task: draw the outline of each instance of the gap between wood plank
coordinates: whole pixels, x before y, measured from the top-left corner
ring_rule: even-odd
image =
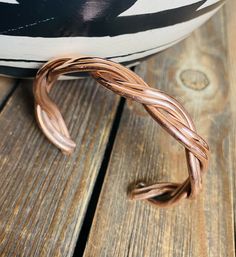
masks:
[[[13,88],[10,88],[8,93],[1,99],[0,106],[0,114],[4,108],[11,97],[14,93],[16,89],[19,84],[20,80],[19,79],[15,81],[12,87]]]
[[[1,240],[0,255],[15,256],[40,256],[72,256],[91,196],[102,162],[120,98],[100,87],[91,79],[78,81],[58,82],[57,90],[53,91],[51,95],[61,109],[72,136],[78,144],[74,154],[70,157],[63,156],[54,146],[50,145],[46,139],[40,132],[36,124],[33,114],[33,100],[31,92],[32,87],[31,83],[19,86],[1,114],[0,131],[3,131],[1,139],[1,154],[0,159],[1,181],[2,186],[0,219],[1,223],[0,230]]]
[[[108,165],[109,164],[111,155],[115,140],[118,130],[124,107],[126,101],[125,98],[121,97],[117,109],[110,133],[107,145],[105,151],[100,170],[99,171],[92,195],[88,205],[83,224],[79,234],[73,257],[82,257],[84,252],[87,241],[93,220],[97,206],[103,183],[106,173]]]

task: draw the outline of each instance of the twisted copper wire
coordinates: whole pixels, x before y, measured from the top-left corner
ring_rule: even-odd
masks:
[[[166,183],[161,182],[148,186],[142,183],[137,186],[130,194],[132,199],[145,199],[159,206],[169,206],[176,203],[181,199],[186,198],[193,198],[198,194],[202,187],[202,175],[207,170],[209,155],[209,149],[207,144],[197,133],[192,120],[188,114],[180,104],[170,96],[157,89],[151,88],[135,73],[121,65],[98,57],[79,57],[77,58],[61,58],[49,62],[39,70],[36,77],[34,87],[35,105],[37,120],[42,130],[49,140],[66,154],[71,154],[76,146],[71,139],[63,118],[58,108],[50,98],[49,93],[57,78],[61,75],[76,72],[87,72],[97,81],[102,85],[119,95],[137,102],[141,103],[154,120],[158,122],[165,130],[185,147],[189,177],[182,184],[166,182]]]

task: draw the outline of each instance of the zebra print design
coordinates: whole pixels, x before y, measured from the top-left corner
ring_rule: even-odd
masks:
[[[34,75],[35,71],[47,60],[57,56],[83,54],[104,57],[123,63],[132,62],[162,50],[170,46],[184,38],[194,29],[199,26],[204,22],[223,4],[224,0],[204,0],[200,1],[192,0],[177,0],[173,6],[173,1],[167,0],[164,1],[160,0],[151,1],[147,0],[70,0],[66,1],[48,0],[36,0],[32,1],[28,0],[0,0],[0,17],[3,17],[0,26],[0,73],[4,73],[8,75],[29,76]]]

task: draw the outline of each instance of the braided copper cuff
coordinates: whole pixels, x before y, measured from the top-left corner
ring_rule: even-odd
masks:
[[[154,120],[158,122],[165,130],[185,147],[189,177],[181,184],[160,182],[150,186],[141,183],[130,193],[131,199],[145,199],[159,206],[168,206],[176,203],[183,198],[193,198],[198,194],[202,186],[202,175],[207,170],[209,155],[209,149],[207,144],[197,133],[192,120],[188,114],[180,104],[173,98],[157,89],[151,88],[135,73],[121,65],[110,61],[95,57],[80,57],[76,58],[62,58],[49,62],[38,71],[35,81],[34,90],[36,114],[39,125],[46,136],[49,140],[66,154],[72,153],[76,145],[71,139],[63,118],[58,108],[49,96],[49,92],[59,76],[65,74],[76,72],[87,72],[99,83],[103,86],[124,97],[135,101],[141,103]]]

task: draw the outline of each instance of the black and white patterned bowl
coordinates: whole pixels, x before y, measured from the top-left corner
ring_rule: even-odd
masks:
[[[139,59],[158,52],[180,41],[214,14],[225,1],[221,0],[99,0],[0,0],[0,74],[22,77],[33,76],[43,63],[52,58],[68,55],[72,56],[80,54],[104,57],[123,63],[133,63]]]

